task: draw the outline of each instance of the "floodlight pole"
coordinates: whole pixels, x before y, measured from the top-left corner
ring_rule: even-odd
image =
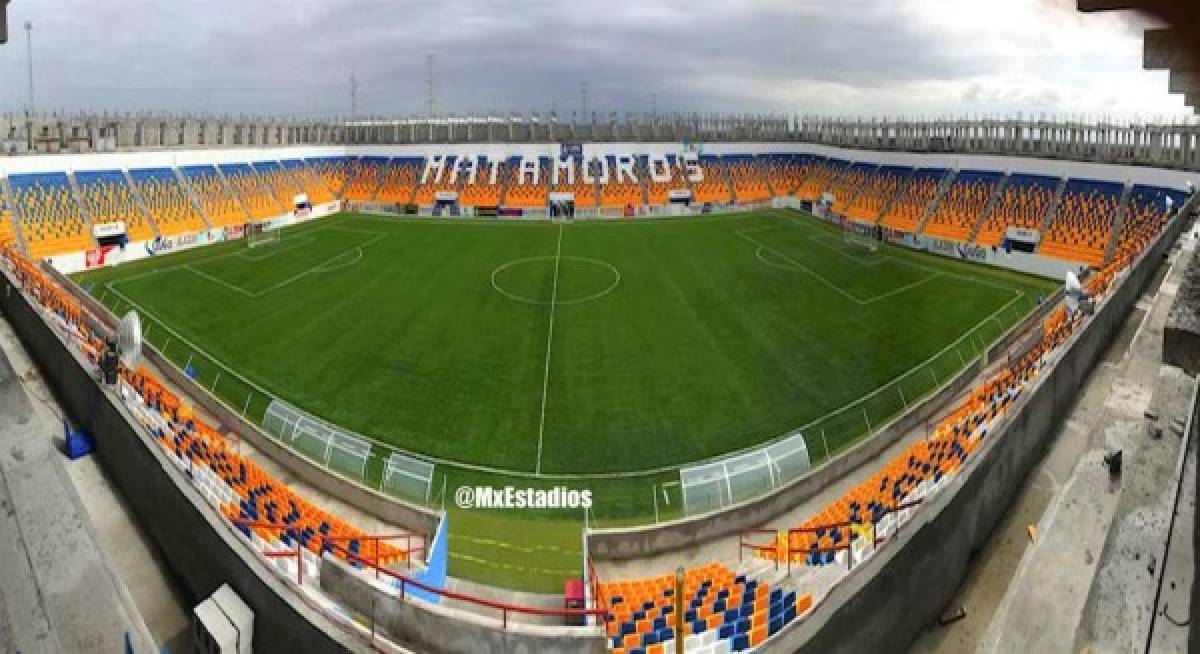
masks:
[[[27,35],[27,66],[29,94],[29,108],[30,116],[32,116],[35,110],[35,102],[32,45],[32,22],[27,20],[23,25]]]

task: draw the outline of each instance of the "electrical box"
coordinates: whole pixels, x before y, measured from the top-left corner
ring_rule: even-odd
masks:
[[[227,584],[223,584],[215,593],[193,610],[193,643],[192,650],[194,654],[252,654],[253,626],[253,612]]]

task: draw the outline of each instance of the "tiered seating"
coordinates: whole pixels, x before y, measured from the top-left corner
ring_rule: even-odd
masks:
[[[306,162],[310,168],[323,183],[330,192],[339,196],[344,190],[349,174],[349,159],[344,157],[324,157],[307,159]]]
[[[460,174],[462,178],[462,187],[459,193],[459,204],[463,206],[472,206],[495,207],[499,205],[502,188],[502,183],[505,178],[506,170],[506,165],[502,161],[497,170],[496,182],[491,184],[491,162],[485,157],[478,157],[478,168],[474,182],[470,181],[465,166]]]
[[[863,183],[861,192],[857,195],[846,209],[845,216],[860,222],[875,223],[880,219],[880,214],[887,203],[897,192],[900,186],[912,172],[911,168],[891,166],[883,166],[871,173]]]
[[[649,578],[597,584],[600,601],[611,613],[605,627],[611,651],[623,653],[670,654],[675,651],[675,639],[683,636],[686,651],[695,651],[721,643],[721,651],[739,651],[757,646],[811,608],[813,600],[809,594],[798,598],[795,591],[785,592],[759,580],[736,574],[723,565],[715,562],[685,571],[682,602],[677,605],[674,595],[675,574]],[[687,634],[674,634],[675,610],[683,610]]]
[[[348,167],[347,180],[344,187],[343,196],[344,200],[363,202],[374,200],[376,193],[380,186],[380,176],[384,166],[388,164],[388,159],[384,157],[362,157],[350,161]],[[409,199],[405,198],[405,202]]]
[[[839,172],[831,181],[827,189],[834,197],[832,208],[834,212],[845,215],[851,201],[869,177],[879,169],[878,164],[855,163]]]
[[[954,182],[943,197],[927,224],[923,233],[928,236],[965,242],[990,202],[997,186],[1003,177],[1002,173],[978,171],[962,171],[957,174]]]
[[[246,212],[211,165],[180,167],[180,169],[209,222],[215,228],[243,225],[249,220]],[[169,188],[162,190],[166,197],[157,205],[152,203],[145,187],[139,181],[139,170],[130,172],[148,204],[161,232],[165,234],[174,229],[165,227],[159,213],[169,220],[174,220],[176,216],[190,218],[184,207],[192,204],[184,197],[183,188],[179,189],[180,198],[176,199]],[[155,169],[153,173],[163,184],[170,185],[168,169]],[[202,220],[197,213],[194,220]],[[179,226],[179,231],[188,231]]]
[[[420,183],[416,188],[412,201],[416,204],[425,206],[435,204],[437,192],[456,191],[462,182],[461,176],[452,180],[450,170],[457,157],[449,154],[445,159],[445,169],[439,180],[435,182],[435,175],[431,172],[425,183]],[[417,169],[415,179],[418,184],[423,173],[423,168]]]
[[[663,182],[655,181],[650,174],[648,156],[639,156],[639,165],[641,169],[646,171],[646,186],[648,205],[663,205],[669,203],[669,191],[674,190],[684,190],[689,188],[689,184],[686,178],[679,158],[673,155],[666,155],[670,177],[669,181]]]
[[[1114,258],[1114,263],[1121,263],[1122,268],[1132,261],[1157,235],[1172,215],[1182,208],[1187,199],[1187,195],[1179,191],[1155,187],[1136,185],[1132,191],[1126,215],[1122,225]],[[1168,198],[1174,201],[1168,206]]]
[[[284,211],[288,211],[294,208],[295,197],[301,190],[294,180],[290,177],[278,162],[272,161],[260,161],[251,163],[252,174],[251,179],[257,178],[259,182],[258,188],[264,189],[275,201],[275,205]]]
[[[645,177],[644,171],[639,169],[635,162],[634,172],[639,181],[631,181],[623,175],[618,183],[617,164],[617,158],[613,156],[606,156],[609,173],[608,183],[600,185],[600,206],[621,208],[629,206],[640,207],[643,203],[641,180]]]
[[[986,246],[994,246],[1001,243],[1008,227],[1035,230],[1039,230],[1051,206],[1059,180],[1055,178],[1034,175],[1012,174],[993,209],[980,229],[974,242]]]
[[[814,202],[818,201],[837,176],[850,166],[849,162],[833,159],[813,158],[805,163],[803,172],[804,180],[795,195],[803,200]]]
[[[140,399],[145,408],[140,415],[144,425],[177,466],[186,471],[205,497],[228,519],[259,523],[263,526],[235,525],[260,551],[293,551],[297,544],[304,550],[304,567],[308,576],[315,576],[321,554],[328,552],[345,560],[346,542],[325,542],[322,536],[349,538],[351,552],[362,550],[364,557],[373,556],[375,551],[361,547],[368,537],[364,532],[312,505],[256,465],[253,460],[239,456],[228,447],[228,443],[213,427],[191,415],[187,407],[151,373],[143,368],[134,373],[124,370],[123,378]],[[378,563],[385,566],[404,561],[408,553],[390,544],[380,542]]]
[[[280,161],[285,172],[306,196],[313,206],[333,202],[333,194],[322,179],[302,160],[296,159],[289,159]]]
[[[548,206],[549,170],[550,159],[543,157],[539,159],[539,171],[538,184],[533,184],[527,177],[524,183],[518,183],[520,163],[520,157],[511,157],[508,163],[509,171],[504,199],[504,205],[508,207],[525,208],[544,208]]]
[[[928,209],[929,203],[935,198],[939,185],[948,171],[941,169],[918,169],[910,179],[902,188],[882,220],[882,225],[889,228],[907,232],[915,232]]]
[[[751,155],[732,155],[724,157],[726,164],[734,189],[735,196],[738,202],[753,202],[771,199],[771,189],[767,181],[767,161]]]
[[[873,553],[873,542],[886,538],[907,519],[917,502],[940,489],[944,482],[953,477],[994,427],[996,420],[1007,412],[1043,369],[1049,355],[1075,331],[1081,320],[1080,312],[1068,314],[1063,305],[1045,320],[1042,339],[1020,359],[983,382],[955,409],[937,425],[929,438],[917,441],[869,477],[795,528],[779,534],[775,542],[755,549],[757,556],[778,561],[803,562],[810,566],[845,565],[847,555],[851,565],[859,564]]]
[[[772,188],[776,196],[790,196],[798,191],[804,179],[805,164],[813,159],[811,155],[780,154],[772,154],[759,156],[765,161],[766,173]]]
[[[1070,180],[1052,223],[1041,241],[1038,252],[1044,255],[1071,261],[1078,261],[1097,268],[1102,264],[1124,186],[1118,183],[1083,180]]]
[[[74,173],[81,200],[90,219],[93,224],[111,223],[121,221],[125,223],[127,236],[132,241],[140,241],[154,239],[154,231],[133,194],[122,172],[121,171],[91,171]]]
[[[252,220],[264,220],[276,217],[284,211],[273,196],[262,183],[251,166],[247,164],[220,164],[218,167],[223,174],[235,194],[239,197],[249,213]]]
[[[67,177],[64,173],[15,174],[9,178],[20,220],[18,227],[26,245],[29,256],[36,259],[93,248],[94,242],[90,233],[90,226],[80,211]]]
[[[698,164],[703,172],[703,180],[692,184],[694,200],[700,203],[709,203],[726,204],[731,202],[731,195],[728,175],[725,163],[718,157],[711,155],[699,155]]]
[[[16,240],[16,234],[14,224],[14,214],[11,203],[3,187],[4,186],[0,186],[0,248],[12,243]]]
[[[568,176],[564,173],[560,173],[558,183],[552,185],[551,192],[568,192],[574,194],[575,208],[595,208],[598,203],[597,185],[595,181],[599,175],[597,162],[589,162],[592,182],[585,182],[582,174],[583,168],[582,162],[573,160],[574,174],[574,180],[573,184],[568,183]]]
[[[406,204],[413,201],[413,196],[421,175],[424,160],[416,157],[407,158],[393,158],[384,165],[381,176],[373,179],[379,179],[377,201],[385,203],[395,203]],[[426,204],[432,203],[432,195],[429,200]]]

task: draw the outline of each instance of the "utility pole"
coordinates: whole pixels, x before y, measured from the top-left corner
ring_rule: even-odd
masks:
[[[32,25],[31,21],[25,21],[24,26],[27,36],[27,53],[28,75],[29,97],[29,112],[31,117],[35,110],[34,80],[33,71],[32,38]]]
[[[435,113],[435,88],[434,65],[434,56],[431,52],[426,59],[426,92],[427,96],[426,101],[428,117],[432,119]]]
[[[350,77],[350,88],[351,110],[351,116],[352,118],[356,117],[358,113],[357,92],[357,83],[355,71],[352,68],[352,73]]]

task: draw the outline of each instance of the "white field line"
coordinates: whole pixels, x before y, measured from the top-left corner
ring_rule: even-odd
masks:
[[[353,263],[362,257],[364,248],[385,237],[385,234],[376,233],[375,237],[362,244],[343,251],[267,288],[257,292],[251,291],[204,272],[188,264],[180,266],[210,281],[254,299],[260,298],[274,291],[287,286],[299,280],[308,275],[319,272],[331,272],[340,268],[339,267],[325,268],[330,264],[354,252],[358,252],[358,258]],[[347,267],[352,264],[348,263],[340,267]],[[122,283],[129,280],[118,280]]]
[[[228,282],[220,278],[205,272],[187,264],[182,267],[203,278],[250,298],[254,298],[258,297],[256,294],[237,285]]]
[[[675,471],[684,467],[699,465],[740,453],[766,447],[842,412],[885,390],[914,371],[927,365],[963,341],[986,323],[993,320],[1025,295],[1022,291],[1003,287],[1014,292],[1016,296],[937,353],[890,380],[874,390],[826,414],[770,440],[732,452],[722,453],[705,459],[634,471],[591,473],[536,473],[457,461],[406,450],[361,433],[356,436],[383,450],[401,452],[435,464],[466,470],[500,475],[565,481],[580,480],[621,479],[640,477]],[[164,328],[176,338],[232,376],[266,397],[276,399],[275,395],[245,377],[226,365],[173,329],[166,323],[114,288],[111,282],[103,285],[127,303],[137,308]],[[170,269],[157,269],[137,276],[141,277],[158,272],[164,272]],[[377,218],[381,221],[395,223],[393,219]],[[118,280],[121,284],[135,277]],[[955,277],[959,276],[943,272],[946,276]],[[240,254],[236,252],[221,257]],[[402,222],[421,222],[414,220]],[[479,225],[488,223],[473,223]]]
[[[766,251],[778,257],[783,261],[812,276],[829,288],[837,292],[849,300],[859,305],[864,306],[895,295],[919,286],[941,275],[941,271],[934,271],[928,276],[918,281],[882,294],[865,299],[861,299],[842,288],[835,283],[783,253],[737,230],[738,236],[757,246],[759,252]],[[759,255],[759,261],[764,259]]]
[[[550,304],[550,312],[548,333],[546,346],[545,363],[539,423],[537,458],[535,470],[535,474],[540,474],[544,435],[544,429],[548,390],[548,384],[550,372],[551,350],[554,331],[554,321],[557,298],[558,281],[561,257],[561,247],[563,231],[563,223],[559,223],[555,260],[552,296]]]

